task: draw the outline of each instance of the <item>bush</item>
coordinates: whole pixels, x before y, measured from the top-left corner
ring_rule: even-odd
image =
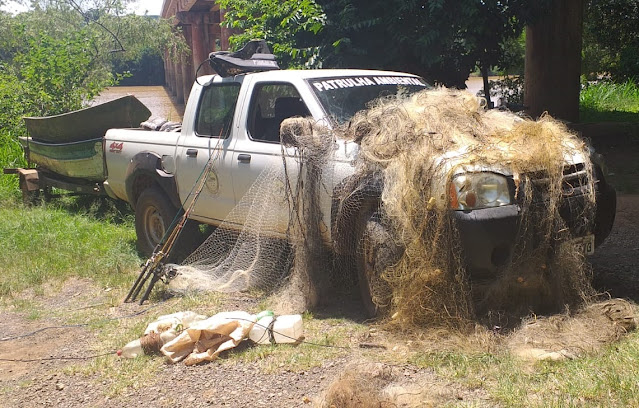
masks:
[[[2,66],[0,72],[0,167],[24,167],[26,164],[23,153],[18,141],[18,137],[27,135],[22,117],[27,116],[43,116],[57,114],[81,108],[84,102],[93,98],[105,86],[111,83],[110,76],[103,76],[96,73],[93,66],[94,62],[87,48],[91,46],[91,41],[83,30],[53,37],[41,32],[33,33],[18,25],[13,32],[23,39],[20,47],[12,49],[13,53],[10,60],[0,62]],[[10,197],[17,194],[18,177],[2,174],[0,178],[0,197]]]
[[[514,111],[517,111],[523,109],[524,93],[524,78],[522,74],[518,76],[506,76],[501,79],[494,81],[493,80],[489,81],[491,99],[499,98],[502,106],[503,105]],[[478,92],[478,96],[484,96],[484,91],[483,89]]]

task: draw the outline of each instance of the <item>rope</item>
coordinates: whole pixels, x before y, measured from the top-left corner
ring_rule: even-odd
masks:
[[[160,338],[160,334],[152,332],[140,338],[140,344],[143,351],[145,355],[161,354],[159,353],[163,345],[162,339]]]
[[[156,308],[166,302],[166,300],[158,303],[143,310],[136,312],[123,316],[113,318],[109,318],[103,319],[93,323],[87,323],[52,326],[44,327],[28,333],[15,336],[0,338],[0,342],[2,342],[14,340],[32,336],[41,332],[49,330],[56,329],[76,328],[89,326],[91,324],[99,324],[107,322],[114,321],[135,317],[145,313],[152,309]]]
[[[23,362],[21,363],[48,361],[59,361],[88,360],[115,354],[115,351],[93,355],[76,357],[50,357],[34,359],[12,359],[0,358],[0,362]],[[268,333],[273,345],[274,343],[274,334],[293,340],[298,344],[304,344],[321,347],[349,350],[353,348],[346,346],[340,346],[315,343],[303,340],[303,337],[297,339],[272,329],[272,324],[267,326],[254,322],[254,324],[264,328]],[[145,355],[159,354],[162,346],[162,341],[159,334],[153,332],[140,338],[140,344]],[[37,330],[37,331],[23,335],[10,338],[11,339],[21,338],[52,328],[82,327],[89,324],[81,324],[79,325],[53,326]],[[116,320],[141,314],[157,306],[157,304],[140,312],[119,318],[105,319],[102,321],[107,321]],[[359,345],[362,348],[384,348],[383,346],[365,343]],[[228,318],[231,319],[253,322],[251,319],[238,318]],[[8,341],[9,339],[5,338],[0,341]]]
[[[269,339],[272,339],[274,334],[293,340],[297,343],[329,348],[346,349],[351,349],[351,347],[345,346],[340,346],[323,344],[315,343],[303,340],[303,338],[295,338],[282,333],[272,329],[272,324],[266,326],[252,320],[243,318],[235,317],[228,317],[227,319],[235,320],[239,320],[243,321],[252,322],[256,325],[265,329],[269,334]],[[272,323],[274,323],[275,319],[273,319]],[[273,338],[272,343],[275,342]]]

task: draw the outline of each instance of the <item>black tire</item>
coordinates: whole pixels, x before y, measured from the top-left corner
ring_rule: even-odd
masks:
[[[604,185],[600,187],[601,194],[597,203],[594,232],[595,236],[595,248],[602,244],[609,235],[612,229],[615,220],[616,210],[616,193],[614,189],[605,183]]]
[[[159,187],[151,186],[142,192],[137,201],[135,213],[135,224],[137,239],[137,248],[140,254],[148,257],[152,254],[155,248],[161,241],[177,213],[177,209],[172,205],[169,199],[166,195]]]
[[[362,303],[369,317],[377,317],[386,315],[390,309],[391,296],[389,285],[380,277],[386,268],[396,263],[401,255],[401,250],[395,243],[391,234],[388,229],[380,220],[378,214],[372,214],[359,229],[358,246],[356,264],[359,290]]]

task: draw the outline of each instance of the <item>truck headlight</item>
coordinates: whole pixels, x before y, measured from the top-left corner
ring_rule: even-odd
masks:
[[[449,187],[449,197],[451,208],[458,210],[467,210],[501,206],[511,204],[512,201],[507,178],[499,174],[487,172],[479,172],[475,173],[465,173],[454,176]]]

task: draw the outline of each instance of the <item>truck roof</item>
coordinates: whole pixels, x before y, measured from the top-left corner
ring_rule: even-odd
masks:
[[[303,79],[311,79],[327,77],[348,77],[371,76],[400,76],[419,77],[416,75],[407,73],[390,71],[357,69],[320,69],[302,70],[292,69],[290,70],[276,70],[260,72],[244,73],[236,76],[258,76],[263,79],[280,80],[290,80],[292,76]],[[206,75],[199,78],[204,81],[209,81],[218,75]]]

